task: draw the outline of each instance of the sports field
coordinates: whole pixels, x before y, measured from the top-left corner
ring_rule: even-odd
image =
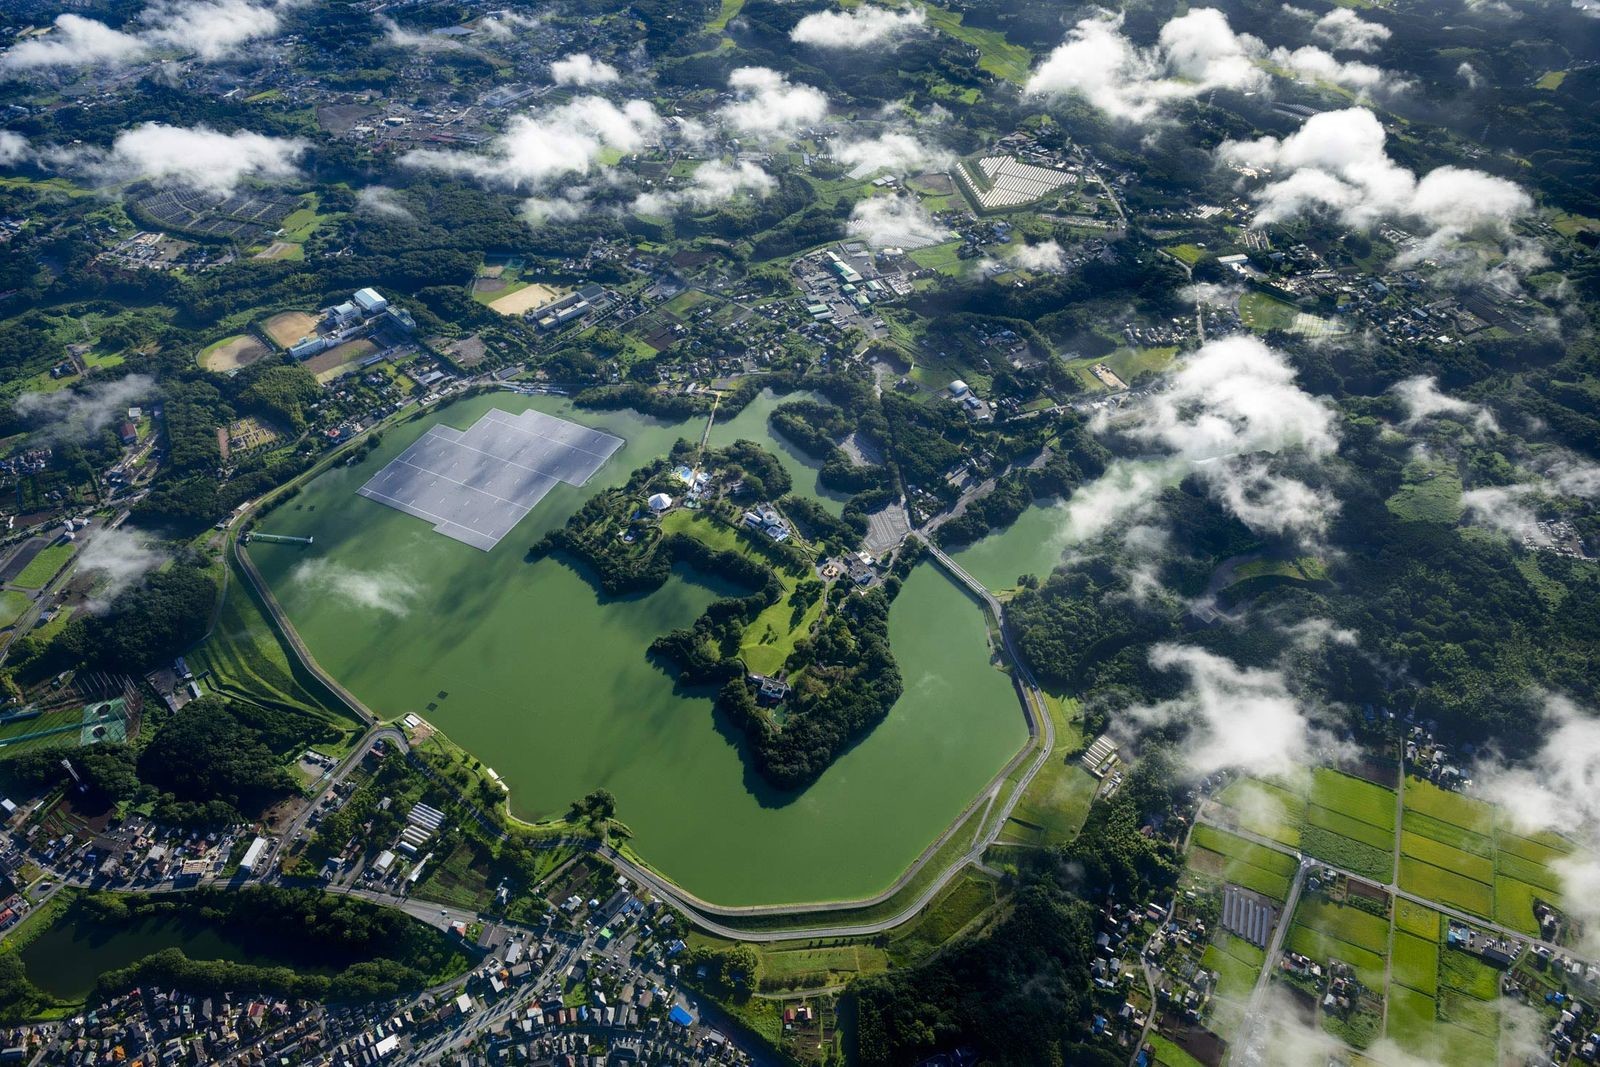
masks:
[[[247,366],[270,353],[269,349],[254,337],[247,334],[240,334],[215,343],[203,350],[200,356],[200,365],[207,370],[219,373],[230,373]]]
[[[275,344],[286,349],[314,331],[319,318],[311,312],[289,311],[271,316],[262,323],[262,328]]]
[[[488,305],[491,309],[503,315],[519,315],[545,306],[561,298],[564,294],[562,290],[540,283],[531,283],[491,301]]]

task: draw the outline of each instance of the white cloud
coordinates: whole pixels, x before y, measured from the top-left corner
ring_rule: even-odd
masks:
[[[22,41],[0,55],[0,72],[13,74],[58,67],[114,66],[146,60],[163,51],[191,54],[209,62],[231,57],[242,44],[277,34],[283,13],[300,0],[274,0],[262,4],[244,0],[173,0],[151,4],[123,29],[114,29],[97,20],[68,13],[58,16],[51,34]]]
[[[1266,75],[1254,63],[1264,47],[1254,36],[1235,34],[1220,10],[1198,7],[1164,24],[1155,47],[1140,49],[1120,32],[1121,18],[1096,17],[1080,20],[1067,37],[1034,71],[1023,88],[1026,96],[1078,95],[1113,118],[1135,122],[1147,121],[1169,106],[1214,89],[1260,90],[1267,85]]]
[[[1467,61],[1463,60],[1458,66],[1456,73],[1459,78],[1466,82],[1469,89],[1475,90],[1479,88],[1482,82],[1481,77],[1475,68]]]
[[[45,393],[22,393],[14,403],[14,410],[25,420],[37,424],[36,435],[50,441],[85,441],[126,417],[126,409],[150,395],[154,388],[154,380],[145,374],[132,374],[112,381],[102,382],[91,381],[81,387]]]
[[[1338,507],[1337,501],[1294,478],[1276,472],[1268,457],[1290,451],[1314,462],[1332,455],[1338,447],[1336,411],[1325,399],[1314,397],[1297,387],[1294,370],[1282,355],[1251,336],[1233,336],[1212,341],[1184,358],[1167,379],[1167,387],[1137,403],[1120,431],[1135,440],[1162,448],[1168,458],[1156,461],[1116,461],[1101,478],[1079,490],[1069,503],[1068,517],[1083,536],[1091,536],[1128,516],[1144,513],[1162,487],[1188,473],[1199,477],[1216,500],[1254,531],[1303,538],[1318,537]]]
[[[1382,219],[1404,220],[1423,226],[1429,235],[1445,242],[1476,231],[1507,235],[1510,222],[1532,209],[1532,199],[1515,183],[1478,171],[1445,165],[1419,177],[1390,159],[1385,150],[1386,134],[1376,116],[1364,107],[1315,114],[1298,130],[1282,139],[1269,136],[1253,141],[1225,141],[1217,150],[1223,162],[1270,173],[1272,178],[1254,192],[1257,225],[1281,222],[1306,214],[1330,214],[1349,226],[1365,229]]]
[[[856,140],[836,139],[829,144],[829,153],[841,162],[852,166],[871,165],[897,175],[915,174],[948,168],[955,160],[954,154],[937,146],[928,145],[910,133],[896,131],[882,134],[876,138]]]
[[[377,15],[376,19],[385,32],[385,41],[393,47],[421,51],[469,51],[468,46],[454,36],[441,34],[436,32],[418,32],[403,27],[393,19],[385,15]]]
[[[621,78],[617,68],[606,62],[597,60],[587,53],[577,53],[551,63],[551,79],[558,85],[588,86],[615,83]]]
[[[1174,724],[1188,724],[1190,729],[1181,753],[1192,776],[1203,777],[1225,768],[1262,776],[1288,776],[1307,765],[1314,753],[1334,746],[1332,736],[1310,718],[1290,690],[1282,671],[1240,667],[1229,659],[1192,646],[1164,643],[1152,647],[1149,661],[1156,669],[1183,671],[1188,677],[1188,688],[1180,697],[1150,706],[1130,708],[1126,715],[1133,725],[1148,730]]]
[[[1600,719],[1563,696],[1547,696],[1536,731],[1541,740],[1538,750],[1526,760],[1507,766],[1491,760],[1481,761],[1472,774],[1483,798],[1498,804],[1522,833],[1550,830],[1577,836],[1588,854],[1578,853],[1551,865],[1566,888],[1559,900],[1570,916],[1579,920],[1586,936],[1582,947],[1590,954],[1600,953],[1600,895],[1593,891],[1600,882],[1600,798]]]
[[[779,72],[763,67],[740,67],[731,72],[728,83],[736,99],[720,109],[719,114],[723,122],[737,133],[762,138],[786,137],[822,120],[828,112],[827,98],[821,91],[811,86],[793,84]]]
[[[1420,375],[1400,381],[1390,389],[1406,408],[1407,414],[1401,425],[1409,430],[1414,429],[1424,421],[1436,415],[1443,415],[1462,422],[1468,422],[1481,431],[1493,432],[1498,429],[1492,413],[1482,406],[1446,395],[1438,389],[1437,381],[1433,377]]]
[[[1498,531],[1518,539],[1526,537],[1540,544],[1548,543],[1546,535],[1535,526],[1542,512],[1546,514],[1553,509],[1552,501],[1561,498],[1600,499],[1600,467],[1563,450],[1554,450],[1542,457],[1536,469],[1521,471],[1527,480],[1508,485],[1479,487],[1463,492],[1461,499],[1465,518],[1470,522]]]
[[[397,566],[378,571],[360,571],[326,558],[316,558],[297,564],[290,572],[290,582],[315,591],[318,595],[335,599],[361,609],[399,617],[409,613],[417,596],[418,588],[413,578]]]
[[[590,207],[585,196],[586,190],[568,190],[557,196],[547,197],[532,197],[523,202],[521,214],[529,226],[536,228],[547,222],[563,222],[572,221],[583,216]]]
[[[832,49],[852,49],[894,47],[924,28],[927,21],[925,12],[919,7],[900,11],[865,4],[848,12],[829,11],[812,13],[801,19],[790,32],[790,39],[797,43]]]
[[[227,195],[245,180],[286,181],[298,176],[297,162],[309,146],[304,140],[272,137],[242,130],[227,134],[204,127],[182,128],[147,122],[119,134],[110,149],[58,150],[51,155],[52,161],[67,168],[83,170],[100,182],[115,184],[144,179],[160,184],[178,184],[200,192]]]
[[[13,131],[5,130],[0,130],[0,165],[11,165],[28,160],[32,155],[32,150],[28,141],[24,136]]]
[[[704,211],[742,195],[765,197],[777,186],[775,180],[757,165],[747,160],[732,164],[712,160],[697,167],[691,176],[689,185],[680,189],[663,190],[641,194],[634,202],[632,210],[651,215],[667,214],[683,208],[696,211]]]
[[[1328,51],[1312,46],[1304,46],[1291,51],[1285,48],[1274,49],[1271,54],[1272,61],[1292,73],[1302,81],[1324,83],[1342,87],[1364,96],[1380,91],[1393,92],[1404,88],[1408,84],[1381,68],[1359,61],[1341,61]]]
[[[361,212],[382,217],[414,220],[415,216],[404,204],[400,202],[394,189],[381,185],[362,188],[357,194],[357,207]]]
[[[605,149],[636,152],[661,130],[661,120],[649,102],[633,99],[620,107],[600,97],[584,96],[539,115],[515,115],[504,132],[496,137],[483,154],[444,150],[415,150],[402,157],[402,163],[411,167],[472,176],[479,180],[518,189],[538,187],[553,179],[590,172]]]
[[[1388,27],[1362,19],[1353,10],[1346,8],[1336,8],[1319,18],[1313,28],[1313,35],[1337,48],[1350,51],[1369,52],[1377,51],[1392,35]]]
[[[102,610],[121,593],[132,586],[147,573],[162,565],[169,556],[122,528],[104,528],[93,534],[79,557],[79,573],[98,575],[104,583],[90,603],[91,610]]]
[[[1064,250],[1056,240],[1048,240],[1034,245],[1023,244],[1016,247],[1010,254],[1010,261],[1017,267],[1038,273],[1059,273],[1065,269],[1065,261]]]
[[[499,40],[508,40],[516,36],[518,30],[530,30],[538,28],[542,23],[541,19],[525,15],[509,10],[502,10],[488,13],[479,21],[478,29],[490,37]]]
[[[949,240],[950,234],[913,198],[897,196],[869,198],[856,203],[847,222],[846,228],[849,235],[864,240],[874,249],[890,247],[919,248]]]

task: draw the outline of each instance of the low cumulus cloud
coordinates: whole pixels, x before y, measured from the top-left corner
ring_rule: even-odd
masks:
[[[520,32],[538,28],[542,23],[538,17],[528,16],[509,10],[499,10],[485,15],[478,24],[478,29],[493,39],[504,41],[512,39]]]
[[[730,73],[728,84],[736,99],[719,109],[718,116],[725,126],[739,134],[763,139],[787,137],[821,121],[828,112],[827,98],[820,90],[808,85],[790,83],[785,75],[765,67],[740,67]]]
[[[5,130],[0,130],[0,165],[13,165],[27,161],[33,157],[32,149],[26,137],[13,131]]]
[[[668,214],[681,209],[705,211],[741,196],[766,197],[776,186],[776,182],[765,170],[750,161],[731,163],[712,161],[698,166],[691,175],[689,184],[683,188],[642,193],[634,202],[632,210],[651,215]]]
[[[865,4],[847,12],[828,11],[812,13],[801,19],[790,32],[791,41],[821,48],[849,50],[892,48],[924,29],[927,22],[926,13],[919,7],[899,11]]]
[[[1061,273],[1065,268],[1065,254],[1060,244],[1053,239],[1035,244],[1020,244],[1007,256],[1014,266],[1037,273]]]
[[[36,436],[52,443],[82,442],[98,435],[114,423],[126,418],[126,410],[150,396],[154,389],[154,380],[147,374],[131,374],[114,380],[102,382],[92,381],[80,387],[45,393],[22,393],[13,404],[15,412],[33,426]]]
[[[1471,523],[1498,531],[1514,538],[1531,538],[1536,544],[1548,544],[1550,539],[1536,525],[1542,514],[1546,517],[1558,508],[1556,502],[1565,499],[1600,500],[1600,467],[1563,449],[1555,449],[1541,456],[1536,463],[1521,468],[1520,472],[1527,480],[1507,485],[1478,487],[1464,492],[1461,498],[1465,518]]]
[[[0,55],[0,73],[14,76],[53,68],[112,66],[141,62],[165,51],[195,55],[206,62],[231,58],[243,44],[275,35],[280,30],[283,13],[300,1],[292,0],[258,3],[251,0],[174,0],[150,5],[123,29],[115,29],[100,21],[69,13],[58,16],[51,33],[22,41]]]
[[[415,150],[402,157],[402,163],[410,167],[472,177],[486,183],[516,189],[536,189],[555,179],[589,173],[606,148],[635,153],[660,132],[662,121],[652,105],[642,100],[631,100],[620,106],[597,96],[583,96],[543,113],[515,115],[504,132],[493,139],[482,153],[432,149]]]
[[[829,144],[829,153],[841,162],[851,166],[870,166],[899,175],[914,174],[946,169],[954,163],[955,155],[944,148],[926,143],[911,133],[891,131],[874,138],[854,140],[836,139]]]
[[[557,85],[589,86],[615,83],[621,78],[617,68],[586,53],[577,53],[551,63],[551,78]]]
[[[359,212],[378,217],[415,221],[415,214],[401,202],[395,189],[384,186],[370,186],[362,189],[356,194],[357,208]]]
[[[401,618],[411,611],[418,593],[418,588],[413,578],[397,567],[376,571],[357,570],[324,557],[305,561],[295,566],[289,574],[292,583],[355,607]]]
[[[1355,11],[1347,8],[1336,8],[1317,20],[1312,31],[1313,35],[1337,49],[1370,53],[1378,50],[1392,35],[1388,27],[1362,19]]]
[[[1115,462],[1103,477],[1075,493],[1068,506],[1068,519],[1083,536],[1094,536],[1122,519],[1145,511],[1161,488],[1191,473],[1205,483],[1214,498],[1255,532],[1307,539],[1318,538],[1339,506],[1333,497],[1277,470],[1271,457],[1291,451],[1314,464],[1338,450],[1336,411],[1326,399],[1310,396],[1295,383],[1296,374],[1284,356],[1249,335],[1213,340],[1185,358],[1167,380],[1167,388],[1138,402],[1119,431],[1132,439],[1161,449],[1165,459]]]
[[[146,122],[118,135],[109,149],[60,149],[48,153],[49,162],[64,169],[80,171],[93,180],[112,185],[143,179],[162,185],[178,185],[201,192],[229,195],[245,180],[281,182],[299,177],[298,162],[310,146],[305,140],[274,137],[241,130],[226,134],[203,126],[186,128]]]
[[[846,224],[847,233],[851,236],[863,240],[874,249],[893,247],[917,248],[939,243],[951,236],[914,198],[901,196],[867,198],[856,203]]]
[[[1271,175],[1253,191],[1256,225],[1285,222],[1306,215],[1328,215],[1353,228],[1367,229],[1383,219],[1422,225],[1434,245],[1475,232],[1508,236],[1510,223],[1532,209],[1531,197],[1513,182],[1479,171],[1451,166],[1439,167],[1420,177],[1392,160],[1385,151],[1386,134],[1377,117],[1367,108],[1358,107],[1312,115],[1299,130],[1281,139],[1269,136],[1252,141],[1225,141],[1218,149],[1220,159],[1232,165]]]
[[[1493,414],[1483,406],[1444,394],[1438,387],[1437,380],[1431,376],[1419,375],[1403,380],[1389,389],[1405,407],[1406,414],[1401,424],[1406,430],[1412,430],[1431,418],[1442,416],[1471,425],[1481,432],[1495,432],[1498,428]]]
[[[1458,66],[1456,73],[1458,78],[1462,79],[1467,85],[1469,89],[1476,90],[1482,85],[1482,78],[1474,67],[1467,61],[1463,60]]]
[[[117,596],[137,583],[148,573],[158,568],[168,559],[168,555],[124,528],[105,528],[93,534],[79,556],[78,572],[97,576],[100,586],[89,604],[90,610],[103,611]]]
[[[1270,53],[1271,61],[1291,73],[1300,80],[1339,86],[1361,96],[1368,96],[1381,92],[1396,92],[1409,84],[1383,69],[1364,62],[1340,60],[1330,52],[1316,46],[1303,46],[1292,50],[1280,47]]]
[[[1227,658],[1199,648],[1164,642],[1151,648],[1150,664],[1158,670],[1185,673],[1189,684],[1179,697],[1153,705],[1134,707],[1124,714],[1124,731],[1130,725],[1138,732],[1184,724],[1189,730],[1181,752],[1191,774],[1199,778],[1227,768],[1258,776],[1289,776],[1309,763],[1314,754],[1335,748],[1334,736],[1314,720],[1291,689],[1281,670],[1242,667]]]
[[[1091,17],[1078,22],[1067,37],[1033,72],[1024,87],[1024,95],[1039,97],[1078,96],[1113,118],[1131,122],[1147,122],[1171,106],[1216,89],[1261,90],[1267,86],[1267,76],[1255,63],[1265,46],[1257,38],[1234,33],[1224,13],[1212,8],[1196,8],[1167,22],[1160,31],[1157,44],[1150,48],[1138,48],[1121,31],[1121,17]]]
[[[1507,764],[1491,759],[1481,760],[1472,774],[1482,797],[1500,805],[1521,834],[1548,830],[1576,836],[1583,850],[1551,864],[1564,886],[1560,904],[1583,926],[1583,951],[1600,955],[1600,896],[1593,891],[1600,882],[1600,785],[1600,719],[1565,696],[1548,695],[1538,713],[1539,749],[1525,760]]]

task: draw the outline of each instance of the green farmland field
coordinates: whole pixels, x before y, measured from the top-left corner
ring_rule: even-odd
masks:
[[[1395,824],[1396,801],[1394,792],[1369,782],[1326,768],[1317,768],[1313,774],[1313,780],[1309,798],[1312,803],[1392,832]]]
[[[1538,935],[1540,931],[1533,912],[1535,898],[1554,902],[1557,895],[1540,889],[1526,882],[1504,876],[1497,876],[1494,882],[1494,920],[1530,935]]]
[[[1559,894],[1562,883],[1559,875],[1545,865],[1529,861],[1509,853],[1501,853],[1496,860],[1496,873],[1525,882],[1554,894]]]
[[[1257,779],[1241,778],[1229,784],[1218,796],[1218,801],[1231,809],[1240,828],[1296,848],[1300,838],[1299,824],[1305,820],[1306,804],[1302,797],[1280,787]]]
[[[1393,830],[1371,824],[1319,805],[1311,805],[1307,810],[1307,821],[1312,825],[1360,842],[1375,848],[1392,851],[1394,842]]]
[[[1396,899],[1395,904],[1395,918],[1397,930],[1419,937],[1438,942],[1441,936],[1441,913],[1406,899]]]
[[[1432,865],[1410,856],[1401,856],[1399,885],[1406,891],[1487,917],[1493,914],[1493,891],[1489,885]]]
[[[1338,939],[1297,923],[1291,930],[1286,943],[1287,949],[1324,963],[1339,960],[1353,966],[1361,983],[1380,990],[1384,984],[1385,965],[1383,955]]]
[[[1558,848],[1552,844],[1510,833],[1502,829],[1497,836],[1494,847],[1502,853],[1507,853],[1535,863],[1546,865],[1559,858],[1570,853],[1570,848]]]
[[[1386,950],[1389,934],[1388,921],[1352,906],[1342,905],[1318,898],[1307,898],[1300,904],[1295,917],[1296,923],[1328,934],[1340,940],[1380,954]]]
[[[1423,779],[1408,776],[1405,785],[1405,805],[1408,810],[1415,810],[1450,824],[1482,834],[1491,833],[1495,821],[1492,805],[1438,787]]]
[[[1482,857],[1492,857],[1496,843],[1487,835],[1475,832],[1412,809],[1409,804],[1403,818],[1403,831],[1425,837]]]
[[[1436,941],[1423,939],[1401,931],[1396,931],[1392,957],[1393,977],[1395,981],[1411,989],[1432,995],[1437,993],[1439,962],[1439,947]]]
[[[1382,883],[1390,882],[1393,874],[1393,857],[1391,849],[1377,848],[1318,827],[1308,826],[1302,834],[1301,851],[1334,865]]]
[[[1492,860],[1466,852],[1430,838],[1409,832],[1403,832],[1401,846],[1403,855],[1414,857],[1434,866],[1463,875],[1476,881],[1488,883],[1494,878],[1495,865]]]

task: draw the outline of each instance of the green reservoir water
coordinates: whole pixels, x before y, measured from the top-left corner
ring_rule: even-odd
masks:
[[[111,924],[69,913],[40,934],[20,952],[27,977],[44,991],[62,1000],[73,1001],[84,999],[102,973],[123,968],[166,949],[177,948],[192,960],[265,965],[292,965],[299,969],[328,973],[325,969],[307,968],[303,961],[274,953],[272,944],[257,944],[225,933],[212,924],[199,919],[176,916],[151,917],[129,923]]]
[[[525,550],[603,485],[617,484],[680,437],[697,439],[704,423],[672,425],[632,412],[581,412],[561,398],[497,394],[468,400],[387,434],[380,449],[358,466],[329,471],[260,523],[262,532],[315,536],[314,548],[258,543],[249,550],[316,659],[383,717],[420,712],[495,769],[511,787],[513,810],[527,819],[548,816],[595,787],[611,789],[640,854],[691,892],[716,903],[739,905],[859,898],[892,883],[1026,740],[1025,722],[1008,678],[990,663],[983,615],[965,593],[929,564],[914,570],[891,611],[891,639],[906,691],[884,722],[799,796],[779,794],[746,769],[738,735],[716,716],[710,692],[682,689],[645,655],[654,637],[690,622],[724,590],[686,570],[651,595],[608,598],[559,558],[526,563]],[[432,532],[426,523],[355,495],[364,481],[438,419],[465,428],[491,406],[514,412],[531,407],[615,433],[628,442],[587,487],[558,486],[493,552],[482,552]],[[795,466],[797,491],[815,493],[814,472],[765,430],[770,397],[718,427],[714,443],[745,437],[766,443]]]

